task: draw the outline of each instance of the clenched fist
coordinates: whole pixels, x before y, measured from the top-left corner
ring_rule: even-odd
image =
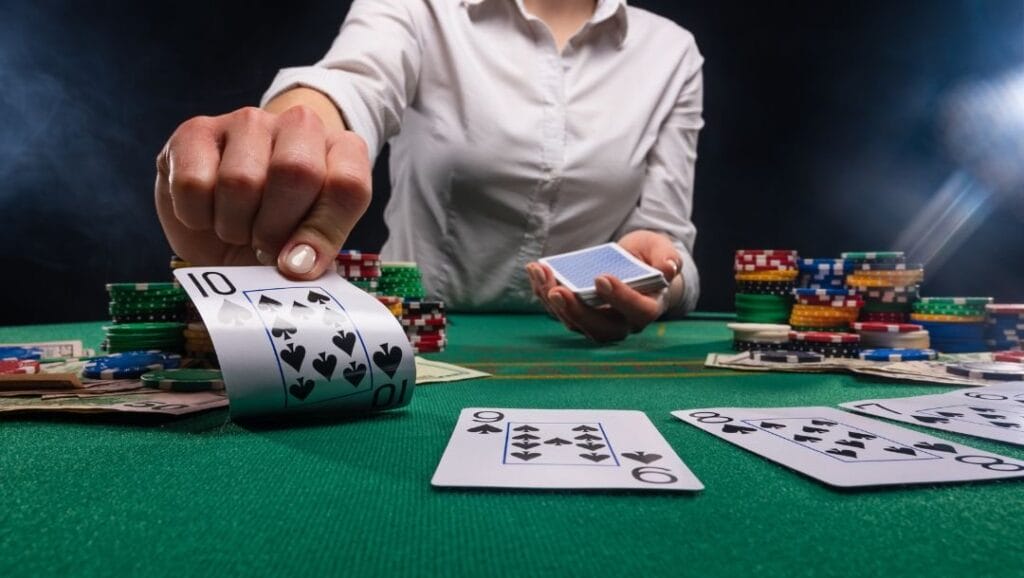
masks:
[[[335,109],[326,124],[316,108],[297,103],[279,113],[249,107],[220,116],[192,118],[178,127],[157,158],[156,205],[160,221],[174,252],[196,266],[274,264],[286,275],[298,279],[314,279],[333,263],[334,256],[368,206],[371,198],[371,167],[365,141],[345,129]]]

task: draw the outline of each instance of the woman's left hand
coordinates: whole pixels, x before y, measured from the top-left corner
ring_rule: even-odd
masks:
[[[594,308],[585,304],[568,288],[558,285],[551,269],[545,265],[534,262],[526,266],[534,293],[549,312],[558,319],[570,330],[581,333],[595,342],[621,341],[631,333],[639,332],[662,315],[668,309],[670,290],[666,289],[651,295],[641,294],[612,275],[601,275],[594,280],[598,296],[608,305]],[[617,242],[631,254],[653,267],[661,271],[671,286],[681,270],[681,256],[667,236],[649,231],[636,231],[623,237]]]

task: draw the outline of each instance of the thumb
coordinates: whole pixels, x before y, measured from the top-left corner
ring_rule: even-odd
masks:
[[[280,271],[287,277],[308,280],[318,278],[334,263],[335,256],[369,205],[372,193],[370,161],[365,141],[354,133],[345,130],[328,137],[326,167],[327,173],[322,190],[311,208],[278,255],[277,264]]]

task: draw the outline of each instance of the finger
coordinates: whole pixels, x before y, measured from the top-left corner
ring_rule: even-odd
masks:
[[[648,264],[662,272],[668,282],[671,282],[681,270],[682,266],[681,257],[679,252],[668,238],[663,235],[658,234],[653,236],[652,241],[645,246],[642,257]]]
[[[369,205],[371,194],[371,179],[369,159],[365,141],[351,132],[341,132],[328,140],[326,161],[327,171],[323,187],[316,201],[302,222],[283,247],[278,256],[278,268],[286,275],[301,279],[312,279],[317,277],[333,263],[335,256],[356,223]]]
[[[267,181],[261,205],[255,219],[252,242],[254,247],[269,255],[276,255],[313,206],[323,186],[326,176],[326,137],[323,124],[315,113],[306,107],[298,106],[287,110],[278,117],[272,152],[267,171]]]
[[[639,331],[658,318],[662,312],[662,305],[657,299],[641,294],[613,276],[609,275],[602,275],[595,279],[595,285],[598,295],[615,310],[621,314],[633,332]]]
[[[267,113],[251,107],[232,113],[224,138],[224,145],[214,193],[214,228],[218,237],[226,243],[238,246],[251,246],[253,222],[259,208],[266,179],[266,170],[271,148],[271,137],[265,118]]]
[[[540,283],[540,291],[549,308],[558,319],[570,330],[579,333],[583,333],[582,329],[571,319],[566,314],[563,309],[557,308],[552,304],[548,298],[550,291],[559,285],[551,268],[545,264],[537,263],[537,272]]]
[[[623,340],[629,332],[624,320],[618,312],[612,309],[597,309],[586,306],[575,297],[566,287],[555,287],[549,293],[549,298],[558,310],[587,337],[596,342],[605,342]]]
[[[157,159],[158,178],[167,181],[166,192],[173,207],[173,214],[180,222],[190,229],[203,231],[213,227],[213,197],[220,157],[221,131],[216,120],[210,117],[195,117],[182,124],[171,137]]]
[[[563,323],[567,329],[576,332],[580,332],[579,328],[567,320],[562,313],[557,310],[548,298],[547,291],[550,287],[545,280],[545,274],[540,265],[536,263],[527,264],[527,270],[534,294],[544,307],[550,316]]]

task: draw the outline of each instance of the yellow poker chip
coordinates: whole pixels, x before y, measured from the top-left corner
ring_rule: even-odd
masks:
[[[797,313],[809,315],[834,316],[857,316],[860,308],[850,308],[834,307],[826,305],[814,305],[798,304],[793,306],[793,313]]]
[[[798,274],[798,270],[791,270],[789,271],[766,271],[738,273],[734,278],[738,281],[790,281],[795,279]]]
[[[923,280],[923,276],[888,277],[878,276],[867,276],[859,275],[849,275],[845,281],[849,286],[864,287],[882,287],[903,286],[916,284]]]
[[[809,316],[799,315],[794,315],[790,317],[790,325],[803,326],[847,326],[851,320],[850,318],[828,317]]]
[[[947,323],[984,323],[987,317],[983,316],[962,316],[916,313],[912,313],[910,317],[912,321],[934,322]]]

